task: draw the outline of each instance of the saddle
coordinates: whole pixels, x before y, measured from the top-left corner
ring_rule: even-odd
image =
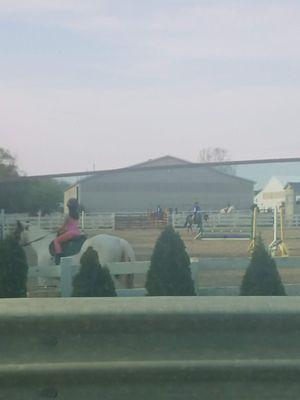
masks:
[[[66,257],[75,255],[79,253],[84,242],[86,241],[87,237],[84,235],[79,235],[81,236],[77,236],[70,240],[66,242],[61,243],[62,248],[62,252],[61,257]],[[52,241],[49,246],[49,252],[52,257],[55,257],[54,242]]]

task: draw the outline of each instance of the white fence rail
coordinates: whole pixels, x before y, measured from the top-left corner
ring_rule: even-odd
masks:
[[[222,214],[218,212],[210,211],[208,212],[203,212],[202,214],[203,226],[204,230],[213,232],[218,231],[240,231],[238,232],[249,231],[251,228],[252,215],[250,211],[236,211],[229,214]],[[267,213],[265,214],[258,214],[257,221],[257,226],[262,227],[273,227],[273,213]],[[180,228],[184,227],[186,220],[187,216],[192,214],[190,212],[182,212],[173,215],[173,226],[176,228]],[[203,218],[207,215],[207,219]]]
[[[199,260],[191,259],[191,272],[195,287],[195,291],[197,295],[223,295],[225,294],[234,295],[238,293],[238,287],[216,288],[209,288],[201,286],[201,273],[205,271],[246,270],[249,263],[249,258],[245,257],[234,257],[230,258],[204,258]],[[28,278],[60,278],[61,282],[61,297],[70,297],[72,293],[72,284],[74,276],[78,273],[80,265],[72,265],[72,257],[66,257],[61,259],[61,266],[29,267]],[[146,274],[150,265],[150,261],[138,261],[136,262],[123,262],[109,263],[107,266],[112,275],[133,274]],[[300,257],[278,258],[275,257],[276,263],[279,268],[300,268]],[[121,289],[117,291],[119,296],[145,296],[145,289],[140,289]],[[291,295],[300,295],[300,285],[286,285],[287,293]]]
[[[138,227],[145,228],[158,227],[158,225],[145,223],[148,221],[141,222],[136,219],[140,217],[147,215],[146,213],[82,213],[80,220],[80,227],[84,230],[91,230],[123,228],[124,229]],[[204,213],[208,216],[207,222],[203,217],[203,226],[205,231],[210,232],[248,232],[251,228],[251,211],[238,211],[228,214],[222,214],[218,212],[209,211]],[[64,219],[64,215],[59,213],[46,216],[37,216],[33,217],[26,214],[7,214],[2,211],[0,215],[0,236],[14,229],[17,220],[23,222],[27,221],[40,227],[47,230],[56,230],[62,223]],[[183,228],[186,222],[186,218],[192,212],[180,212],[169,217],[167,222],[172,224],[175,228]],[[257,227],[273,227],[273,213],[259,213],[257,217]],[[285,221],[285,226],[291,228],[296,228],[300,227],[300,215],[294,215],[291,219]],[[116,228],[116,219],[118,223]]]
[[[81,218],[81,228],[85,230],[110,229],[114,229],[115,225],[115,214],[113,213],[82,213]]]
[[[63,214],[57,213],[45,216],[37,215],[39,216],[28,216],[28,214],[7,214],[2,211],[1,217],[0,224],[2,228],[3,232],[8,232],[13,230],[18,220],[24,223],[28,222],[31,224],[36,225],[43,229],[52,231],[57,229],[60,225],[61,226],[65,218]],[[81,229],[86,230],[111,229],[114,229],[115,225],[115,214],[111,213],[82,213],[80,219],[80,225]]]

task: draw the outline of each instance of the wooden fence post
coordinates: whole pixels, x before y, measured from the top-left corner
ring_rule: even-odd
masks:
[[[71,297],[72,293],[73,285],[72,286],[74,273],[77,272],[73,266],[72,263],[72,257],[62,257],[61,259],[60,268],[61,280],[60,278],[61,286],[61,297]]]
[[[38,227],[41,228],[41,220],[42,212],[40,209],[38,212]]]
[[[192,279],[194,283],[194,285],[195,295],[198,296],[199,290],[199,263],[197,262],[192,262],[190,266],[191,271]]]
[[[83,231],[85,228],[85,213],[83,210],[81,213],[81,227]]]

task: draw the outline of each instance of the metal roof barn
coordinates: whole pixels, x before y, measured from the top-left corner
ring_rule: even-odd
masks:
[[[170,156],[166,156],[133,166],[123,171],[110,172],[106,174],[96,175],[86,178],[68,188],[65,193],[65,202],[71,197],[77,197],[84,208],[87,212],[143,212],[150,209],[155,209],[158,204],[163,208],[178,208],[178,210],[190,210],[194,201],[198,201],[202,210],[213,210],[223,208],[228,204],[232,205],[237,209],[247,209],[253,204],[254,188],[254,182],[246,179],[220,172],[216,167],[212,167],[195,165],[186,161]]]

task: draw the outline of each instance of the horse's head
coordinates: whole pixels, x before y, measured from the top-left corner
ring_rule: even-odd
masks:
[[[18,220],[16,224],[15,230],[13,231],[13,235],[18,241],[21,245],[25,245],[29,240],[28,235],[28,227],[27,223],[26,225],[21,222]]]

